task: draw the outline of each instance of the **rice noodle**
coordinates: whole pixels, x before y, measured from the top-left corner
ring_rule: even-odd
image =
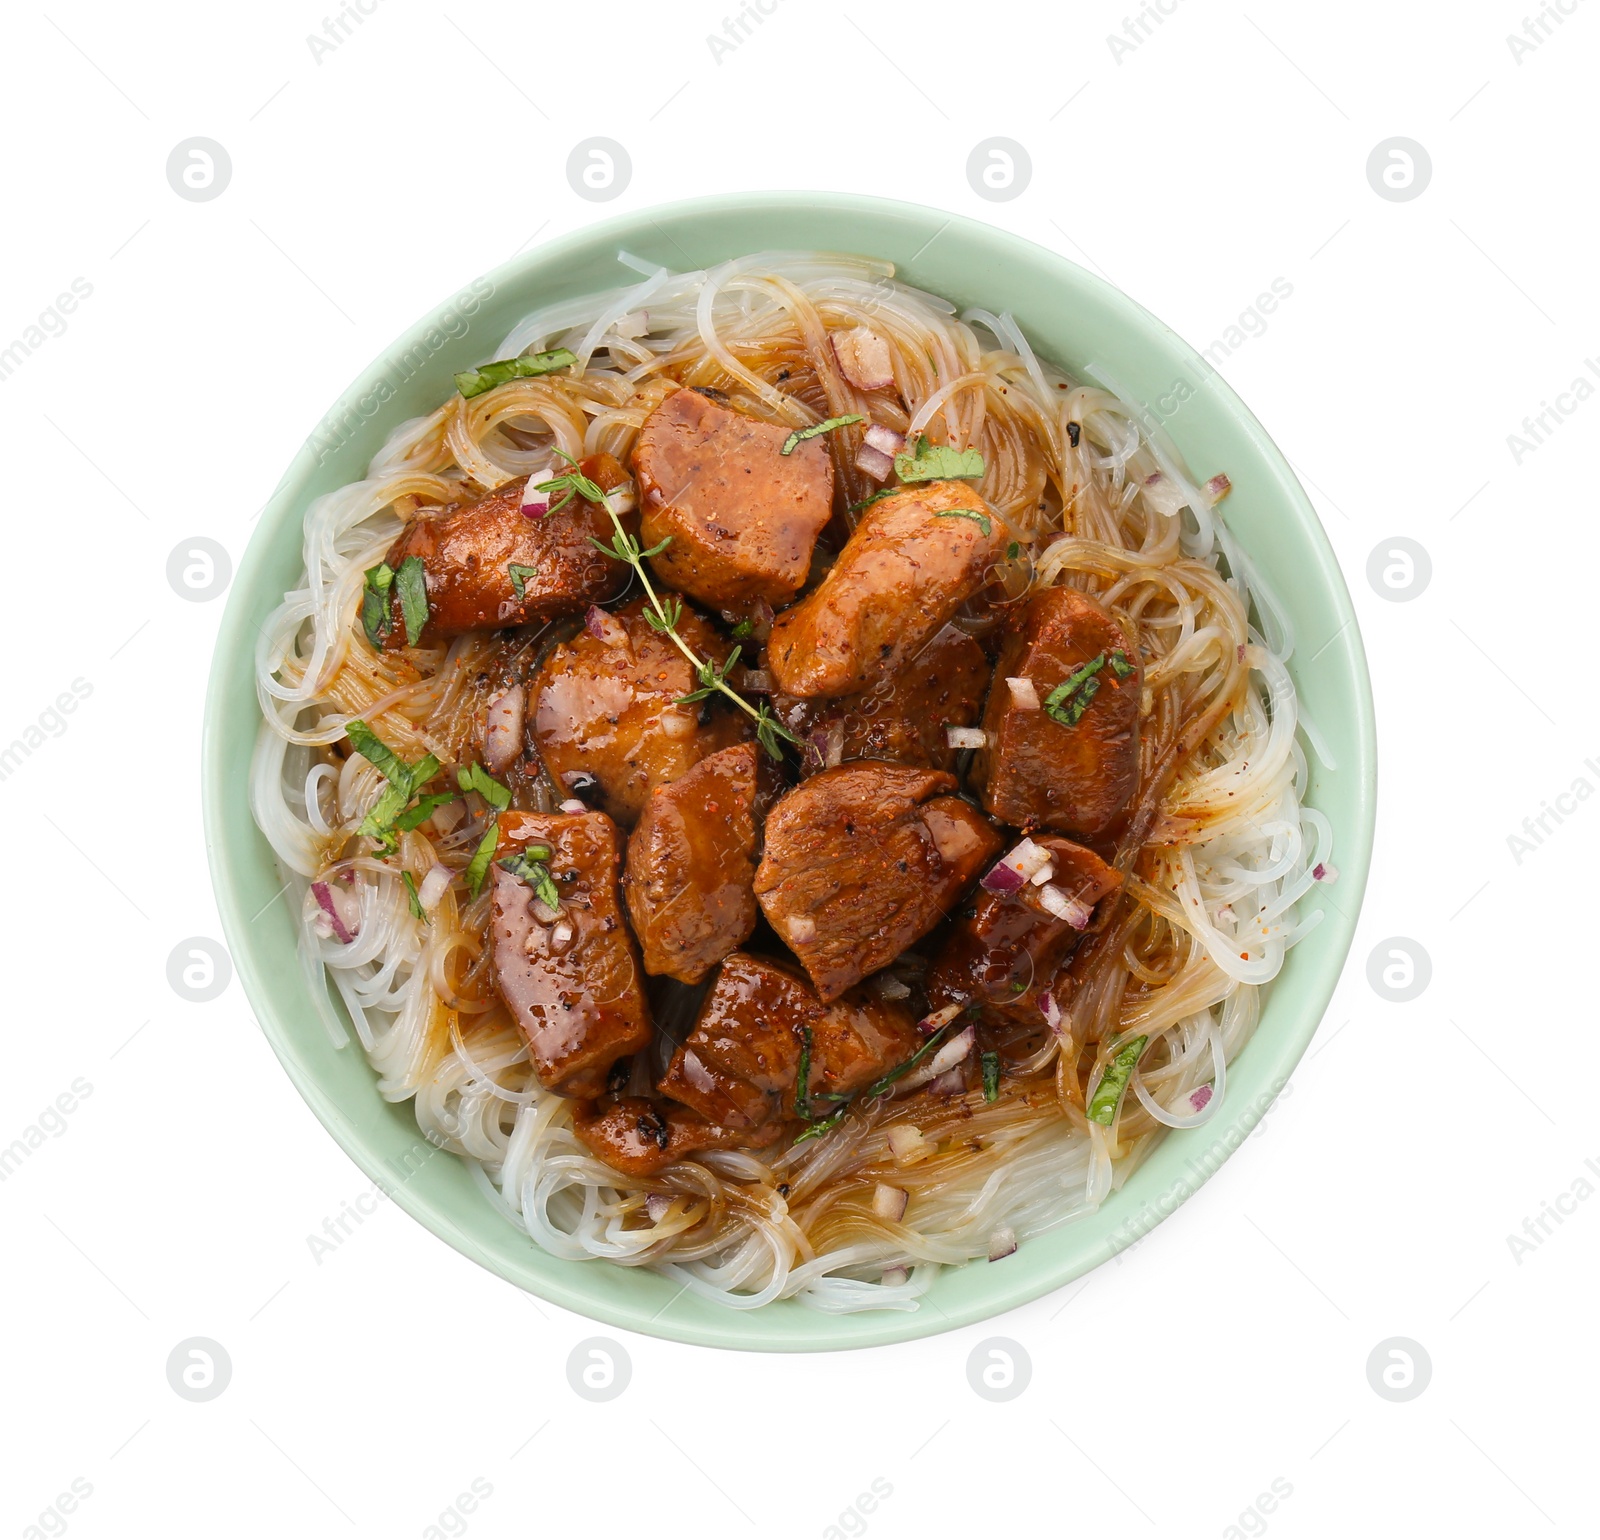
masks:
[[[1028,1239],[1097,1210],[1169,1127],[1195,1127],[1220,1113],[1228,1066],[1248,1041],[1287,949],[1319,919],[1312,870],[1332,857],[1328,820],[1300,804],[1309,778],[1287,659],[1294,643],[1287,617],[1158,423],[1098,366],[1080,383],[1036,355],[1010,315],[966,311],[895,281],[890,263],[829,253],[783,252],[748,255],[707,272],[674,272],[621,252],[632,281],[529,314],[492,356],[569,346],[583,372],[514,382],[399,425],[361,480],[318,499],[304,514],[304,579],[260,629],[256,678],[263,719],[251,770],[250,803],[298,904],[300,964],[333,1042],[348,1045],[330,981],[388,1100],[411,1100],[421,1133],[465,1159],[495,1206],[553,1256],[653,1267],[696,1294],[735,1309],[792,1297],[827,1313],[916,1309],[941,1268],[989,1256],[997,1235]],[[1110,915],[1047,986],[1051,1029],[992,1102],[923,1085],[851,1110],[831,1132],[775,1153],[710,1152],[633,1183],[588,1154],[572,1131],[573,1104],[544,1090],[486,973],[487,896],[469,902],[459,877],[482,827],[475,816],[430,823],[402,835],[397,860],[374,859],[354,832],[385,783],[360,756],[327,753],[357,713],[407,761],[436,752],[448,768],[475,756],[473,717],[489,704],[477,681],[493,644],[479,637],[379,657],[363,645],[356,616],[363,576],[418,508],[459,500],[551,462],[552,452],[628,454],[647,413],[681,383],[720,387],[750,412],[796,426],[854,411],[895,434],[923,431],[985,454],[981,493],[1024,541],[1020,582],[1073,585],[1098,596],[1136,636],[1147,667],[1140,781],[1118,865],[1127,882]],[[1151,1039],[1111,1129],[1085,1119],[1083,1097],[1128,1033]],[[886,342],[894,388],[862,391],[840,373],[828,334],[861,325]],[[310,881],[333,882],[360,917],[348,944],[318,934]],[[877,487],[831,440],[842,490],[854,501]],[[427,920],[414,918],[400,870],[429,881]],[[921,1132],[906,1164],[895,1157],[890,1127]],[[886,1188],[908,1195],[893,1221],[873,1195]]]

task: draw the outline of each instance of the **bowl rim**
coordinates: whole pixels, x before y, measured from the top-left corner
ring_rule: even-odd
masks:
[[[254,655],[248,579],[286,516],[304,520],[299,504],[317,465],[307,436],[264,506],[236,569],[215,643],[202,717],[202,820],[209,870],[230,955],[247,1001],[278,1060],[313,1113],[359,1168],[431,1234],[517,1287],[591,1320],[671,1341],[736,1350],[829,1351],[902,1342],[984,1322],[1045,1296],[1110,1259],[1151,1229],[1110,1233],[1080,1254],[1020,1275],[999,1274],[977,1299],[944,1308],[856,1315],[848,1338],[829,1331],[840,1318],[818,1312],[802,1339],[761,1329],[762,1310],[722,1310],[716,1322],[660,1320],[636,1306],[598,1296],[584,1286],[589,1269],[612,1266],[601,1260],[578,1263],[573,1277],[531,1276],[510,1256],[484,1254],[459,1228],[448,1210],[391,1172],[297,1050],[272,1001],[265,979],[271,963],[261,955],[233,870],[238,836],[228,803],[245,791],[225,780],[220,701]],[[1364,648],[1348,587],[1322,523],[1289,463],[1247,405],[1195,348],[1116,286],[1045,246],[967,215],[900,200],[853,193],[770,190],[710,195],[651,205],[586,224],[523,251],[480,276],[497,288],[522,284],[542,266],[560,261],[598,240],[623,239],[653,222],[731,213],[790,213],[824,208],[832,213],[936,220],[1000,249],[1002,257],[1054,265],[1095,295],[1117,324],[1194,371],[1250,445],[1315,556],[1312,578],[1338,616],[1354,709],[1348,741],[1353,750],[1352,824],[1340,832],[1341,903],[1330,923],[1344,934],[1299,976],[1296,1018],[1276,1025],[1272,1097],[1226,1109],[1214,1129],[1217,1162],[1153,1221],[1171,1216],[1241,1144],[1286,1082],[1319,1026],[1348,958],[1367,881],[1375,834],[1377,758],[1374,706]],[[441,307],[435,305],[359,372],[320,420],[327,421],[372,382],[384,358],[422,330]]]

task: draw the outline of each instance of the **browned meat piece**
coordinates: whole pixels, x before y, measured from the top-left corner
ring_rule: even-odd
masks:
[[[958,751],[947,745],[946,726],[974,726],[980,715],[991,668],[981,646],[952,625],[946,625],[909,664],[858,694],[829,699],[778,695],[771,700],[774,713],[802,741],[806,771],[815,771],[830,763],[860,759],[886,760],[953,770]]]
[[[563,508],[534,520],[523,515],[521,505],[527,477],[516,478],[475,502],[413,519],[383,558],[396,573],[407,556],[419,557],[424,565],[429,614],[418,645],[476,630],[523,625],[577,612],[619,596],[628,587],[629,570],[596,551],[591,538],[610,541],[615,534],[608,511],[575,495]],[[606,490],[623,485],[628,477],[616,458],[604,453],[580,461],[581,473]],[[391,590],[391,627],[382,645],[392,651],[407,644],[398,591]],[[621,516],[630,534],[638,527],[636,514]]]
[[[758,748],[748,741],[717,752],[668,785],[656,785],[628,844],[624,894],[647,971],[693,984],[750,935],[759,916],[753,890],[757,828],[754,815],[758,766]]]
[[[824,1001],[834,1000],[854,983],[881,968],[937,925],[999,849],[1000,839],[978,810],[951,793],[957,784],[950,774],[874,761],[860,761],[825,771],[790,791],[766,820],[764,857],[756,875],[755,893],[770,923],[800,959]]]
[[[624,1175],[645,1178],[698,1151],[723,1148],[761,1148],[749,1129],[730,1129],[713,1124],[686,1107],[632,1095],[612,1101],[582,1104],[574,1113],[573,1132],[591,1154]],[[774,1126],[767,1143],[780,1132]]]
[[[779,452],[791,429],[760,421],[724,407],[697,389],[680,389],[645,419],[632,460],[640,491],[643,542],[647,549],[670,537],[672,543],[650,561],[667,584],[709,605],[731,606],[762,598],[776,606],[790,601],[805,581],[814,544],[831,513],[833,474],[829,451],[819,437],[800,442],[787,457]]]
[[[896,675],[984,583],[991,566],[1002,559],[1011,536],[1004,521],[964,482],[938,481],[907,488],[871,504],[822,583],[805,599],[778,617],[768,643],[768,668],[782,693],[802,697],[854,695],[873,682]]]
[[[533,735],[546,767],[560,786],[570,787],[585,774],[597,779],[604,808],[624,827],[634,825],[653,787],[675,781],[707,755],[749,736],[745,715],[712,702],[679,705],[674,702],[699,687],[692,666],[668,637],[652,629],[643,616],[645,601],[638,598],[610,617],[618,625],[612,638],[603,641],[586,630],[549,652],[534,683]],[[731,648],[702,618],[685,608],[677,630],[700,657],[724,663]]]
[[[971,779],[992,816],[1016,826],[1039,825],[1083,836],[1101,835],[1116,822],[1136,789],[1138,773],[1138,733],[1143,676],[1132,642],[1111,615],[1095,600],[1072,588],[1052,587],[1035,594],[1013,620],[1004,637],[982,724],[989,742],[975,757]],[[1030,678],[1041,706],[1027,710],[1015,704],[1007,677]],[[1079,675],[1082,683],[1052,711],[1047,707],[1053,693]]]
[[[614,1062],[651,1042],[651,1024],[637,952],[622,915],[618,879],[620,836],[611,819],[599,812],[571,815],[509,812],[499,815],[500,838],[493,866],[492,960],[495,983],[528,1046],[534,1069],[544,1087],[570,1097],[597,1097]],[[562,903],[554,916],[540,916],[542,906],[532,886],[500,863],[531,846],[548,848],[547,865]]]
[[[1077,942],[1083,931],[1052,913],[1042,903],[1040,886],[1028,882],[1011,894],[980,891],[973,915],[955,920],[926,979],[930,1009],[973,1000],[1004,1005],[1021,999],[1037,983],[1044,986]],[[1049,884],[1089,908],[1121,886],[1121,875],[1088,849],[1058,836],[1043,836],[1034,841],[1050,853],[1053,873]]]
[[[917,1052],[922,1043],[908,1009],[859,990],[825,1005],[792,965],[736,952],[725,960],[704,1002],[696,1026],[671,1061],[658,1089],[719,1126],[767,1132],[772,1124],[798,1117],[796,1090],[803,1057],[810,1056],[805,1115],[821,1118],[835,1107],[823,1094],[846,1095],[870,1084]],[[749,1141],[753,1148],[764,1142],[758,1137]]]

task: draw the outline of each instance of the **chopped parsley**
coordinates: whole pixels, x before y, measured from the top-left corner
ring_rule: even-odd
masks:
[[[979,525],[982,535],[986,537],[990,536],[992,532],[992,525],[988,516],[975,510],[965,509],[937,511],[934,516],[940,518],[953,518],[957,517],[972,520]]]
[[[743,640],[751,637],[753,629],[753,622],[747,617],[737,622],[732,629],[732,636],[736,639]]]
[[[509,873],[532,886],[541,902],[553,910],[560,908],[561,899],[547,864],[552,852],[548,845],[532,844],[497,863]]]
[[[914,450],[903,451],[894,457],[894,468],[901,481],[907,483],[983,476],[985,469],[984,457],[978,449],[958,450],[951,446],[933,444],[925,434],[919,434]]]
[[[407,645],[415,647],[429,617],[429,607],[426,588],[424,562],[417,556],[408,556],[401,563],[396,576],[396,586],[399,595]]]
[[[789,456],[801,442],[821,435],[841,427],[862,422],[866,419],[857,413],[827,419],[791,433],[780,448],[780,455]]]
[[[1006,555],[1008,560],[1015,560],[1019,556],[1021,549],[1020,542],[1013,541],[1008,544]]]
[[[412,874],[408,871],[402,874],[404,884],[407,891],[410,911],[415,918],[426,922],[427,916],[422,906],[416,882]]]
[[[372,840],[381,853],[388,854],[396,849],[395,828],[411,830],[442,802],[452,800],[450,795],[433,795],[420,799],[418,806],[427,803],[427,810],[413,817],[408,807],[417,791],[437,774],[440,767],[438,759],[431,752],[415,765],[407,765],[358,717],[346,722],[345,733],[354,749],[365,757],[389,782],[359,825],[358,834]]]
[[[1088,1105],[1087,1112],[1088,1119],[1109,1128],[1115,1120],[1117,1109],[1148,1041],[1147,1035],[1137,1035],[1120,1047],[1107,1066]]]
[[[999,1094],[1000,1072],[1000,1059],[997,1052],[983,1052],[980,1057],[982,1072],[984,1099],[986,1103],[992,1103],[997,1100]]]
[[[535,566],[526,566],[513,563],[508,565],[507,571],[516,597],[519,601],[525,598],[526,585],[529,579],[537,576],[539,569]]]
[[[567,348],[555,348],[538,354],[497,361],[454,375],[455,382],[462,397],[471,399],[513,379],[540,377],[576,363],[576,356]]]

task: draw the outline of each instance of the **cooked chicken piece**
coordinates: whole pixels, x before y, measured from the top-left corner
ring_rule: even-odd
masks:
[[[1011,536],[1003,520],[964,482],[938,481],[910,486],[871,504],[820,586],[776,619],[767,648],[768,669],[783,694],[803,697],[854,695],[876,681],[894,677],[983,585],[993,564],[1002,560]]]
[[[753,891],[757,829],[755,817],[759,750],[748,741],[715,753],[669,784],[655,786],[628,843],[624,893],[647,972],[693,984],[751,935],[759,915]]]
[[[909,1010],[861,989],[825,1005],[793,966],[745,953],[734,953],[723,962],[691,1034],[672,1059],[658,1089],[721,1127],[763,1131],[767,1137],[748,1140],[753,1148],[771,1139],[770,1126],[792,1119],[825,1117],[837,1108],[836,1100],[871,1084],[916,1053],[922,1043]],[[802,1061],[809,1065],[805,1096],[797,1095]]]
[[[954,795],[955,779],[946,773],[874,761],[860,761],[827,770],[802,783],[781,800],[766,822],[764,856],[754,881],[757,898],[771,925],[799,957],[824,1001],[836,999],[844,990],[884,966],[937,925],[1001,847],[999,837],[978,810]]]
[[[598,812],[570,815],[509,812],[499,815],[500,837],[493,865],[492,959],[494,982],[528,1045],[534,1070],[546,1088],[571,1097],[597,1097],[614,1062],[651,1042],[651,1023],[637,951],[622,915],[618,878],[621,854],[620,836],[610,817]],[[502,864],[519,856],[541,860],[553,880],[561,907],[549,912],[530,882]]]
[[[418,638],[419,646],[472,631],[524,625],[574,613],[619,596],[628,587],[629,569],[601,554],[591,542],[595,537],[609,542],[615,535],[608,511],[575,495],[564,506],[537,519],[524,516],[521,505],[528,477],[518,477],[479,500],[413,519],[383,559],[396,574],[407,556],[422,559],[429,617]],[[614,456],[602,453],[579,462],[581,473],[607,491],[625,484],[628,476]],[[390,585],[390,625],[382,645],[390,652],[407,644],[398,585]],[[621,520],[630,533],[637,529],[637,514],[628,513]],[[551,493],[552,508],[562,494]]]
[[[714,700],[679,705],[676,701],[700,687],[692,666],[671,640],[647,624],[642,597],[609,616],[608,640],[601,640],[586,630],[549,652],[534,682],[533,735],[547,770],[565,790],[589,786],[584,776],[598,781],[598,802],[620,823],[630,828],[642,812],[652,788],[675,781],[707,755],[750,736],[745,714]],[[724,663],[731,648],[705,620],[686,608],[676,629],[699,656]]]
[[[833,698],[772,697],[773,712],[802,741],[803,768],[810,773],[843,761],[875,759],[953,770],[958,751],[948,745],[946,727],[972,727],[979,719],[991,669],[981,646],[954,626],[947,624],[907,665],[858,694]]]
[[[1099,835],[1114,826],[1135,791],[1138,777],[1138,733],[1143,676],[1133,642],[1104,607],[1075,588],[1052,587],[1035,594],[1012,620],[1003,640],[982,723],[989,742],[975,757],[970,778],[992,816],[1016,826],[1042,826],[1082,836]],[[1037,709],[1018,706],[1006,679],[1029,678],[1041,706]]]
[[[669,537],[672,543],[649,560],[665,583],[705,603],[723,608],[763,599],[776,606],[789,602],[805,581],[815,541],[831,514],[833,475],[828,449],[819,437],[800,442],[788,455],[780,453],[791,429],[761,421],[719,404],[710,392],[689,388],[676,391],[645,420],[632,458],[641,498],[643,544],[650,549]]]
[[[760,1148],[750,1129],[733,1129],[717,1126],[686,1107],[644,1097],[628,1096],[583,1104],[574,1112],[573,1131],[586,1149],[598,1159],[626,1176],[647,1177],[698,1151],[725,1148]],[[766,1142],[776,1138],[780,1130],[774,1125]]]
[[[1058,836],[1041,836],[1034,841],[1050,853],[1052,873],[1048,884],[1084,907],[1082,928],[1048,910],[1043,899],[1043,886],[1027,881],[1015,892],[999,893],[981,889],[971,914],[956,918],[944,939],[926,980],[930,1010],[971,1001],[1007,1005],[1019,1000],[1037,985],[1045,986],[1089,925],[1094,904],[1121,888],[1121,875],[1090,850]]]

